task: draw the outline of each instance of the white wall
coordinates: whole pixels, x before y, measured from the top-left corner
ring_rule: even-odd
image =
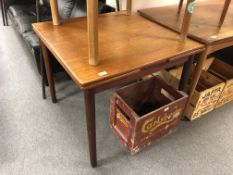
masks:
[[[139,9],[147,8],[151,7],[162,6],[174,4],[178,4],[179,2],[179,0],[132,0],[133,2],[133,10],[135,11]],[[115,0],[107,0],[107,3],[113,6],[115,6],[116,2]],[[119,0],[122,1],[122,7],[125,8],[125,4],[126,0]]]

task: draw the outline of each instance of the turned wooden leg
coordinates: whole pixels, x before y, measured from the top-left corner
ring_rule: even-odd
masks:
[[[95,95],[94,90],[85,90],[84,93],[85,102],[86,118],[87,131],[89,144],[89,148],[90,162],[92,167],[96,167],[97,165],[96,145],[96,128],[95,111]]]
[[[188,60],[189,61],[186,61],[183,67],[183,69],[181,79],[179,86],[179,90],[184,91],[185,91],[185,88],[188,83],[189,78],[191,71],[192,65],[194,60],[194,56],[190,56]]]
[[[47,77],[49,86],[52,99],[52,102],[55,103],[57,102],[55,88],[54,82],[52,69],[51,66],[51,62],[49,52],[47,48],[43,43],[42,41],[41,43],[41,47],[43,55],[43,56],[45,67]]]

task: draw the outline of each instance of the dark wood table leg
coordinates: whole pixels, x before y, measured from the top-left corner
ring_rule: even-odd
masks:
[[[52,69],[51,65],[50,54],[49,56],[49,51],[45,45],[44,46],[43,42],[41,42],[41,46],[43,57],[44,60],[46,73],[48,81],[50,91],[52,99],[52,102],[55,103],[57,102],[55,88],[54,82]]]
[[[40,65],[41,75],[41,79],[42,93],[42,98],[45,99],[46,99],[45,83],[45,72],[44,67],[45,69],[44,62],[42,53],[42,49],[40,49]]]
[[[85,90],[84,93],[85,102],[86,118],[87,132],[88,136],[89,146],[90,162],[92,167],[96,167],[97,166],[97,162],[96,145],[96,128],[95,111],[95,94],[94,90]]]
[[[190,56],[188,60],[188,61],[185,62],[183,68],[181,79],[179,86],[179,90],[184,91],[185,91],[185,88],[188,83],[189,78],[191,71],[192,65],[194,60],[194,56]]]

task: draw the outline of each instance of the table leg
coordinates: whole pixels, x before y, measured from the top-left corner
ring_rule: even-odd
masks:
[[[86,118],[87,132],[88,136],[89,146],[90,162],[92,167],[96,167],[97,165],[96,145],[96,128],[95,111],[95,94],[94,90],[85,90],[84,93],[85,102]]]
[[[47,48],[43,43],[42,41],[41,43],[41,47],[44,61],[45,65],[46,73],[48,81],[49,86],[52,99],[52,102],[55,103],[57,102],[55,88],[53,76],[51,65],[50,61],[51,63],[49,52]]]
[[[185,91],[185,88],[188,83],[189,78],[191,71],[192,65],[194,60],[194,56],[190,56],[188,60],[188,61],[185,62],[183,68],[181,79],[179,86],[179,90],[184,91]]]
[[[40,65],[41,75],[41,79],[42,93],[42,98],[45,99],[46,99],[45,84],[45,77],[44,66],[44,62],[42,53],[42,49],[40,49]]]
[[[208,55],[208,49],[209,51],[208,46],[205,51],[201,54],[197,61],[197,64],[195,70],[194,76],[193,76],[189,91],[189,98],[188,102],[189,104],[190,100],[192,97],[196,88],[196,87],[201,75],[203,67]]]

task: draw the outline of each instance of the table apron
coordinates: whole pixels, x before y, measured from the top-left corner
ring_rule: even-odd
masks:
[[[210,43],[210,45],[207,45],[208,49],[208,54],[210,54],[214,52],[228,47],[233,46],[233,38],[232,38],[228,40],[219,41],[219,42]]]
[[[184,64],[189,58],[190,57],[185,57],[169,62],[164,62],[159,64],[157,63],[154,65],[147,68],[138,69],[129,73],[127,73],[121,76],[104,81],[106,82],[101,82],[98,84],[93,85],[95,86],[88,86],[87,90],[88,89],[94,89],[95,91],[95,93],[97,93],[113,88],[122,84],[127,83],[131,81],[137,80],[143,77],[144,76],[169,68],[171,68],[171,67]]]

